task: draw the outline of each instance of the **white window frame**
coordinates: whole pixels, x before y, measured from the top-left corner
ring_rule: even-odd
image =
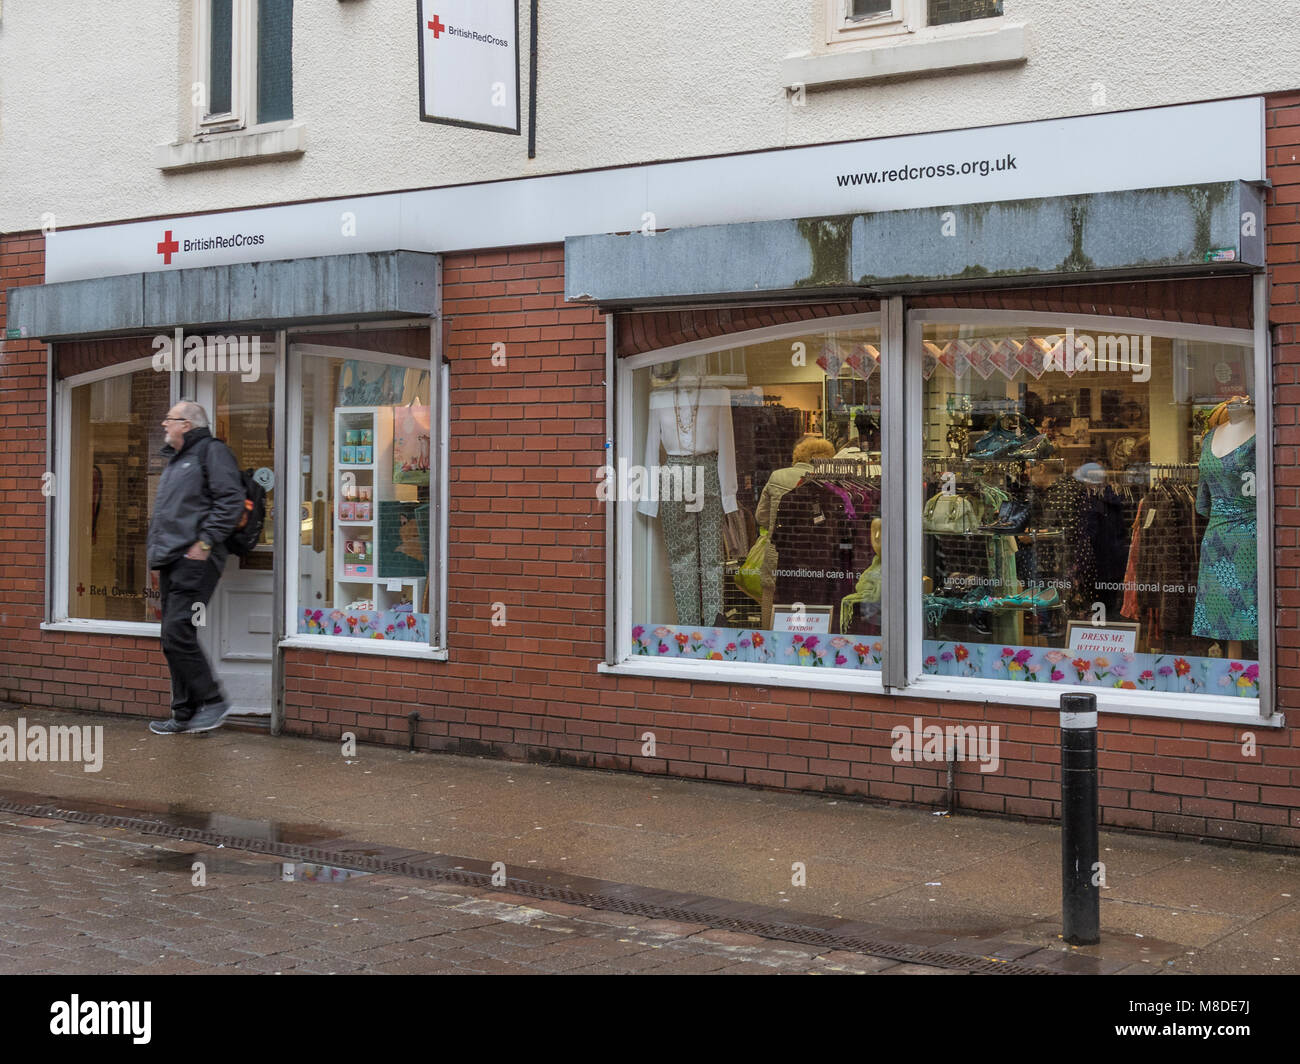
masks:
[[[195,0],[194,15],[194,83],[202,87],[205,103],[202,107],[195,105],[195,131],[198,135],[213,133],[269,130],[287,127],[293,123],[293,117],[260,124],[256,121],[258,102],[257,94],[258,62],[258,0],[232,0],[231,111],[212,114],[205,109],[210,83],[210,33],[212,0]]]
[[[50,630],[160,637],[160,624],[156,622],[136,622],[74,617],[69,608],[71,516],[70,512],[71,438],[71,391],[77,387],[153,368],[151,356],[116,364],[58,380],[55,389],[55,502],[52,597],[49,622],[41,624],[42,630]],[[171,402],[176,401],[176,388],[173,380]]]
[[[824,0],[828,44],[859,42],[865,40],[911,34],[925,26],[925,0],[891,0],[891,11],[874,17],[856,19],[849,17],[853,0]]]
[[[892,0],[892,10],[888,13],[865,19],[850,18],[851,0],[823,0],[826,31],[826,44],[831,45],[858,45],[867,42],[917,35],[928,37],[963,36],[992,30],[1006,24],[1005,9],[1002,15],[935,26],[927,25],[927,0]]]
[[[296,471],[304,443],[302,436],[303,394],[303,360],[310,358],[337,359],[359,358],[387,365],[430,371],[430,404],[441,438],[431,470],[439,479],[439,484],[430,486],[431,515],[437,508],[438,516],[431,516],[429,587],[430,611],[428,644],[304,634],[298,632],[299,585],[300,575],[298,566],[299,516],[302,503],[301,477],[288,475],[285,487],[285,516],[284,636],[279,647],[447,661],[446,636],[446,582],[447,534],[445,516],[448,510],[448,440],[449,420],[446,401],[449,381],[448,367],[432,356],[428,361],[377,351],[311,343],[310,329],[287,331],[294,340],[287,342],[286,407],[286,464]],[[430,323],[432,349],[437,350],[436,332],[442,327],[439,319]],[[328,331],[339,331],[339,326],[329,326]]]
[[[1034,684],[923,675],[922,458],[923,381],[920,373],[922,326],[927,323],[1074,328],[1080,332],[1142,332],[1161,337],[1242,345],[1254,349],[1255,393],[1272,396],[1267,318],[1253,330],[1195,325],[1151,319],[1048,312],[945,309],[907,311],[904,336],[904,300],[896,296],[885,300],[879,313],[822,318],[729,334],[617,359],[611,438],[615,455],[640,462],[631,434],[635,372],[653,364],[807,333],[878,326],[881,330],[881,381],[885,402],[881,441],[891,449],[884,457],[882,504],[885,544],[893,561],[886,563],[884,599],[896,603],[883,620],[886,657],[881,672],[674,658],[664,661],[632,655],[632,587],[637,575],[632,552],[635,503],[617,501],[606,541],[614,555],[611,583],[613,631],[610,659],[597,665],[600,672],[667,679],[885,694],[936,701],[990,702],[1011,706],[1057,708],[1063,693],[1095,694],[1099,711],[1120,715],[1281,727],[1286,722],[1276,703],[1272,541],[1267,525],[1272,513],[1271,410],[1259,407],[1257,493],[1261,532],[1258,557],[1260,690],[1258,700],[1209,693],[1195,696],[1155,691],[1130,692],[1080,685]],[[1267,287],[1256,281],[1255,312],[1267,314]],[[902,489],[890,487],[901,474]],[[902,630],[903,638],[890,637],[893,629]]]
[[[812,333],[873,328],[881,328],[882,380],[889,347],[882,311],[814,319],[717,336],[618,359],[615,441],[614,455],[626,457],[629,463],[640,463],[644,455],[636,452],[636,442],[631,439],[635,372],[650,365],[742,347],[754,343],[808,335]],[[639,575],[632,556],[633,532],[636,510],[635,501],[619,500],[614,506],[616,517],[614,590],[615,594],[613,664],[601,664],[601,670],[647,674],[682,679],[683,674],[675,670],[680,661],[642,661],[632,656],[632,588]],[[882,670],[818,669],[816,678],[807,667],[735,662],[693,660],[684,663],[691,669],[686,678],[778,686],[815,687],[871,693],[884,693]]]

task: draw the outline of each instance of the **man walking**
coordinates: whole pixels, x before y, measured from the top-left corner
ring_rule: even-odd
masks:
[[[172,681],[172,719],[150,723],[150,730],[158,735],[207,731],[219,727],[229,707],[199,643],[193,605],[209,603],[229,555],[225,542],[244,512],[245,490],[233,453],[224,443],[211,437],[206,411],[196,403],[183,400],[170,409],[163,423],[167,445],[161,451],[169,460],[158,485],[147,540],[148,567],[158,570],[162,612],[161,638]]]

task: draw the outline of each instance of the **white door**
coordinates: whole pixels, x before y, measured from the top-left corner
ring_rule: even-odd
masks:
[[[231,555],[207,612],[207,623],[200,640],[231,705],[232,714],[270,716],[272,707],[273,607],[275,560],[272,514],[276,494],[274,482],[274,447],[275,355],[273,346],[263,343],[258,379],[244,382],[237,373],[204,374],[196,381],[198,400],[210,413],[213,435],[223,440],[233,449],[240,469],[251,469],[267,488],[265,523],[260,543],[246,559]]]

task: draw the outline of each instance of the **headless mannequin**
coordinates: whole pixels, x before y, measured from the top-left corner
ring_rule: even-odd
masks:
[[[1216,457],[1222,458],[1246,442],[1256,434],[1256,421],[1253,406],[1246,403],[1231,403],[1226,407],[1227,421],[1218,426],[1211,441],[1211,450]]]
[[[1256,421],[1254,408],[1249,402],[1233,401],[1228,404],[1225,411],[1228,419],[1216,427],[1210,444],[1213,455],[1221,459],[1245,443],[1256,434]],[[1239,659],[1242,655],[1242,642],[1238,640],[1228,640],[1227,645],[1228,656]]]
[[[671,490],[663,500],[663,528],[670,560],[677,624],[694,626],[719,624],[722,608],[722,561],[721,524],[725,515],[737,511],[737,480],[730,394],[726,388],[712,387],[697,373],[682,372],[651,391],[644,466],[660,484],[660,448],[666,452],[666,467],[674,467],[691,498],[674,498]],[[653,519],[660,516],[660,499],[642,498],[637,511]]]

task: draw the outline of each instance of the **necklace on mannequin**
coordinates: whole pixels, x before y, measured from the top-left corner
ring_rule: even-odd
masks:
[[[690,415],[688,420],[683,420],[680,398],[682,391],[680,383],[674,388],[674,410],[679,439],[684,444],[685,438],[690,438],[692,445],[694,441],[693,434],[697,420],[700,400],[701,382],[697,377],[692,406],[688,408]]]

